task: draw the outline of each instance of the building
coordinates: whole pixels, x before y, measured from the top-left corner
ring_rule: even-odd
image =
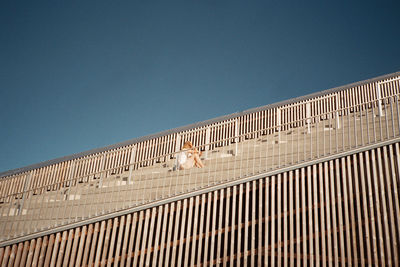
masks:
[[[351,265],[400,266],[400,102],[400,72],[241,112],[113,145],[2,173],[0,183],[0,263],[4,266],[198,266],[274,266]],[[206,167],[202,169],[176,170],[176,154],[187,139],[202,151]]]

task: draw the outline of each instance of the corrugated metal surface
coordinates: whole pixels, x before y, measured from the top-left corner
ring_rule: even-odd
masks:
[[[400,182],[400,151],[399,142],[367,151],[248,182],[118,217],[0,248],[0,266],[207,266],[211,265],[226,266],[277,266],[349,265],[400,266],[400,220],[399,196]]]

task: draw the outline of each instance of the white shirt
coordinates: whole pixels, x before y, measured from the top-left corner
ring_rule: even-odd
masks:
[[[179,165],[180,165],[184,164],[187,160],[187,156],[185,151],[180,152],[177,156],[177,160]]]

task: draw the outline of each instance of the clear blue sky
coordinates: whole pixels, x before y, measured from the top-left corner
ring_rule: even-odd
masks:
[[[0,172],[111,144],[235,112],[370,78],[400,70],[400,1],[240,1],[204,0],[190,1],[0,1]]]

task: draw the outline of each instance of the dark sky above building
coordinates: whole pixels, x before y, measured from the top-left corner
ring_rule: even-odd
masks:
[[[162,131],[184,125],[370,78],[400,70],[400,1],[226,1],[220,0],[174,1],[0,1],[0,172]]]

